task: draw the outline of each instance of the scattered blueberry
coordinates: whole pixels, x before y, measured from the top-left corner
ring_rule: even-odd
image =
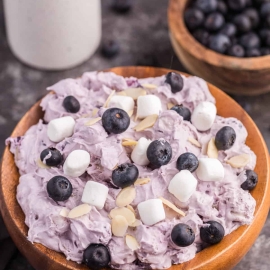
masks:
[[[179,223],[173,227],[171,234],[171,238],[174,244],[180,247],[186,247],[190,245],[194,242],[195,238],[195,234],[191,227],[188,225],[183,223]]]
[[[209,44],[209,48],[219,53],[225,53],[230,46],[231,44],[230,39],[225,35],[221,34],[217,34],[210,37]]]
[[[251,22],[248,16],[244,14],[239,14],[235,16],[233,22],[236,26],[237,30],[240,32],[245,33],[250,31],[252,27]]]
[[[224,15],[227,13],[228,9],[228,8],[225,2],[221,0],[219,0],[217,3],[217,11],[223,14]]]
[[[213,32],[214,31],[218,31],[223,26],[225,21],[223,16],[222,14],[218,12],[214,12],[214,13],[209,14],[206,18],[204,25],[204,27],[208,30]]]
[[[193,30],[197,28],[202,25],[202,24],[204,20],[204,16],[203,12],[198,9],[194,8],[188,8],[184,14],[185,22],[187,26],[190,30]]]
[[[232,46],[228,49],[228,55],[236,57],[243,57],[245,56],[245,52],[244,48],[240,45],[238,44],[236,44]]]
[[[253,29],[257,27],[260,21],[259,15],[256,9],[254,8],[249,8],[245,10],[244,13],[250,20],[251,22],[251,26]]]
[[[126,163],[119,165],[112,173],[112,180],[114,184],[118,187],[123,188],[133,185],[134,183],[137,179],[139,175],[139,173],[138,169],[134,164],[130,163]]]
[[[176,93],[181,91],[183,89],[184,83],[182,76],[180,74],[172,72],[170,72],[166,75],[165,82],[171,86],[171,89],[172,93]]]
[[[260,40],[257,34],[256,34],[252,32],[245,34],[241,36],[240,41],[240,43],[244,48],[249,49],[256,48],[260,47]]]
[[[266,18],[269,14],[270,16],[270,2],[266,2],[262,4],[260,10],[260,12],[261,18],[265,19],[263,18]]]
[[[101,52],[103,56],[107,58],[111,58],[115,56],[119,53],[120,49],[119,43],[115,40],[104,40],[101,47]]]
[[[245,0],[227,0],[227,1],[229,8],[235,11],[241,11],[246,7],[247,3],[247,1]]]
[[[184,120],[189,121],[190,121],[191,117],[191,113],[189,109],[188,108],[183,106],[184,105],[177,105],[173,106],[170,110],[172,110],[176,112],[181,116],[182,116]]]
[[[127,113],[123,110],[118,108],[109,108],[103,113],[102,118],[102,124],[105,130],[109,133],[118,134],[122,133],[127,130],[130,124],[130,118]]]
[[[194,4],[194,6],[201,10],[201,11],[205,13],[209,13],[215,11],[217,9],[218,1],[216,0],[196,0]]]
[[[230,148],[234,145],[236,139],[236,135],[235,131],[232,127],[228,126],[224,126],[224,127],[220,129],[217,133],[215,137],[215,144],[218,150],[226,150]]]
[[[236,26],[232,23],[227,23],[221,28],[222,29],[218,32],[225,35],[231,38],[231,37],[235,36],[237,31]]]
[[[60,151],[55,148],[52,147],[50,148],[45,149],[41,152],[40,157],[40,158],[43,163],[44,159],[47,166],[55,167],[61,164],[63,160],[63,158],[60,152]],[[51,156],[48,158],[44,158],[49,155]]]
[[[210,34],[204,29],[198,29],[193,32],[193,34],[194,38],[198,41],[205,46],[207,46],[209,41]]]
[[[129,11],[130,11],[130,8],[131,10],[133,4],[133,0],[113,0],[112,8],[117,12],[120,13],[125,13]]]
[[[90,269],[97,270],[108,267],[110,263],[111,259],[110,253],[108,248],[102,244],[96,244],[92,243],[84,250],[83,257],[83,263],[87,265]]]
[[[182,154],[181,154],[177,160],[177,162],[176,166],[179,171],[184,170],[190,170],[188,171],[193,172],[198,168],[199,162],[197,158],[193,153],[187,152]]]
[[[53,199],[55,201],[65,201],[71,196],[73,188],[72,189],[72,185],[68,179],[62,176],[58,175],[50,179],[47,184],[47,190],[49,197]]]
[[[210,225],[208,226],[204,226],[200,228],[200,236],[202,241],[207,243],[210,244],[216,244],[220,242],[223,238],[225,234],[225,232],[224,228],[219,222],[213,221],[209,221],[205,223]]]
[[[261,51],[257,48],[250,48],[252,49],[247,49],[246,52],[246,56],[249,57],[257,57],[261,56]]]
[[[257,184],[258,180],[258,176],[257,173],[252,170],[246,170],[246,181],[245,181],[241,184],[241,188],[244,190],[249,190],[249,191],[255,188]]]
[[[68,96],[64,98],[63,102],[63,106],[67,112],[73,113],[77,113],[80,109],[80,104],[78,100],[73,96]]]

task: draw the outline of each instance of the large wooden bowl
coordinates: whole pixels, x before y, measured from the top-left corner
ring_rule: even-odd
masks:
[[[206,249],[198,253],[194,259],[183,264],[171,267],[171,270],[196,269],[230,269],[239,262],[253,244],[263,226],[266,219],[270,203],[269,168],[268,151],[265,143],[258,129],[255,124],[245,111],[234,101],[228,96],[213,85],[209,84],[209,89],[216,99],[218,114],[227,117],[235,117],[241,120],[247,129],[248,133],[247,143],[257,155],[257,165],[255,169],[258,174],[259,180],[257,187],[251,192],[257,203],[255,217],[253,223],[249,226],[243,226],[224,238],[221,243]],[[47,248],[40,244],[32,244],[26,238],[28,229],[24,222],[25,217],[16,199],[16,189],[18,184],[19,174],[15,164],[13,156],[10,152],[7,146],[3,156],[0,186],[1,212],[9,232],[14,241],[19,249],[26,257],[36,270],[40,270],[89,269],[86,267],[67,260],[63,255]],[[161,76],[170,70],[146,67],[118,67],[110,70],[122,76],[134,76],[139,78]],[[12,134],[13,137],[23,135],[30,126],[37,123],[43,115],[38,103],[36,103],[25,115],[18,124]]]
[[[255,95],[268,92],[270,91],[270,55],[266,56],[249,58],[239,58],[227,56],[220,54],[208,49],[195,40],[186,27],[184,20],[184,12],[190,0],[170,0],[168,12],[168,21],[169,25],[171,42],[176,54],[184,65],[191,73],[203,78],[212,83],[221,89],[229,93],[245,95]]]

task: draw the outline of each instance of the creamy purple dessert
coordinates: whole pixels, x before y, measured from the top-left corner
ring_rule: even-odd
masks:
[[[101,244],[108,251],[105,264],[115,269],[167,269],[173,264],[183,263],[195,257],[196,253],[211,244],[216,244],[204,238],[205,230],[211,227],[209,221],[216,221],[222,229],[218,229],[217,242],[240,226],[252,223],[256,202],[248,191],[256,185],[256,175],[253,171],[256,163],[256,156],[245,143],[247,132],[242,123],[234,118],[226,118],[216,115],[215,100],[204,81],[196,77],[183,77],[173,78],[174,73],[155,78],[138,79],[133,77],[124,78],[113,73],[97,72],[88,72],[79,78],[63,80],[48,88],[52,92],[42,99],[41,106],[44,111],[44,119],[29,129],[24,136],[7,139],[6,143],[10,145],[10,150],[15,156],[15,161],[21,175],[17,191],[17,199],[25,215],[25,223],[29,227],[28,241],[40,243],[53,250],[64,253],[67,259],[93,266],[93,252],[88,248],[93,244]],[[69,191],[58,198],[54,193],[54,186],[61,177],[68,180]],[[116,128],[111,123],[121,115],[126,123],[121,122]],[[182,226],[187,226],[189,235],[181,236]],[[127,173],[123,181],[122,172]],[[109,115],[117,108],[115,115]],[[190,155],[188,159],[185,153]]]

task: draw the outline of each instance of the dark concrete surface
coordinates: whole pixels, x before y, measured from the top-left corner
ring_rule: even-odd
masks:
[[[109,60],[102,57],[98,49],[94,56],[83,64],[75,68],[69,70],[57,72],[40,71],[24,65],[15,58],[9,49],[5,35],[3,13],[2,0],[0,0],[0,143],[0,153],[4,148],[4,142],[23,115],[38,99],[46,93],[45,88],[61,79],[69,77],[76,77],[87,71],[99,70],[116,66],[139,65],[146,65],[185,70],[174,54],[168,36],[168,28],[166,15],[168,0],[135,0],[135,6],[129,14],[121,15],[115,14],[110,7],[111,0],[103,0],[102,4],[103,20],[102,24],[103,28],[103,39],[116,39],[120,42],[121,50],[120,54],[114,58]],[[270,217],[269,215],[263,230],[252,248],[239,264],[233,269],[237,270],[256,270],[254,269],[266,270],[270,269]],[[270,93],[261,96],[251,97],[233,96],[252,117],[257,124],[263,135],[269,148],[270,146],[270,112],[269,108],[270,100]],[[10,270],[33,269],[19,252],[15,252],[5,269]],[[11,241],[5,237],[5,243],[0,242],[0,258],[4,247],[8,247],[12,251],[14,250]],[[3,226],[0,225],[0,231],[4,232]]]

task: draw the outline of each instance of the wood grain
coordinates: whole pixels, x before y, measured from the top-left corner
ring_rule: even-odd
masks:
[[[229,93],[245,95],[255,95],[265,93],[270,91],[270,56],[266,56],[250,58],[240,58],[232,57],[220,54],[208,49],[195,40],[186,27],[183,19],[184,17],[184,11],[190,0],[170,0],[168,11],[168,20],[172,45],[176,53],[180,60],[191,73],[203,78],[208,81],[217,86],[221,89]]]
[[[269,168],[268,151],[262,136],[255,124],[245,111],[233,100],[224,93],[209,83],[209,89],[216,99],[217,104],[218,114],[227,117],[235,117],[242,121],[248,131],[247,145],[250,146],[257,156],[257,163],[255,171],[258,173],[259,179],[257,187],[251,192],[257,203],[254,222],[249,226],[243,226],[224,238],[219,244],[208,248],[197,254],[195,258],[188,262],[171,267],[171,270],[202,269],[230,269],[237,264],[253,244],[263,226],[268,213],[270,203]],[[27,227],[24,222],[25,217],[19,205],[16,200],[16,188],[18,184],[19,175],[12,155],[7,146],[3,155],[0,186],[0,209],[10,234],[19,249],[27,258],[36,270],[62,270],[89,269],[86,267],[75,263],[71,261],[67,261],[63,255],[46,248],[40,244],[33,244],[26,240],[27,231]],[[139,78],[161,76],[170,70],[147,67],[118,67],[110,70],[122,76],[134,76]],[[12,134],[13,137],[23,135],[30,126],[37,123],[39,118],[43,116],[38,102],[30,109],[17,125]]]

